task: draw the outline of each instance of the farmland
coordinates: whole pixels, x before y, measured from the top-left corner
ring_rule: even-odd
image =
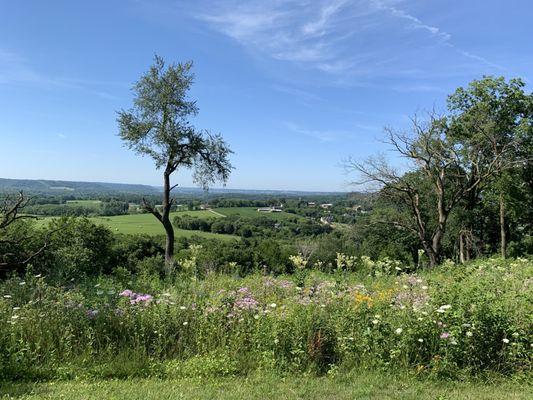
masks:
[[[239,215],[245,217],[255,217],[262,216],[281,221],[289,219],[297,219],[302,218],[297,215],[284,212],[258,212],[256,207],[226,207],[224,208],[215,208],[214,211],[221,214],[226,215],[224,216]]]
[[[164,230],[159,221],[157,221],[153,215],[146,213],[103,217],[90,217],[89,219],[94,222],[103,225],[107,227],[116,233],[131,234],[164,235]],[[278,221],[282,221],[290,219],[303,219],[303,217],[283,212],[279,212],[259,213],[255,207],[229,207],[210,210],[180,211],[171,213],[171,220],[177,216],[187,216],[205,219],[213,219],[222,218],[226,216],[240,215],[244,217],[256,217],[260,216]],[[231,235],[181,229],[176,229],[175,233],[176,237],[190,237],[195,235],[210,239],[232,240],[238,237]],[[96,200],[79,200],[75,201],[69,201],[67,204],[99,207],[100,202]],[[53,217],[47,217],[37,219],[38,226],[45,226]]]
[[[115,233],[130,234],[163,235],[165,231],[159,221],[151,214],[132,214],[130,215],[125,215],[106,217],[91,217],[90,220],[94,222],[105,226]],[[198,236],[209,239],[235,240],[238,237],[231,235],[225,235],[207,232],[195,231],[191,231],[180,229],[175,229],[175,233],[176,237],[185,237]],[[191,211],[175,212],[171,214],[171,219],[177,215],[184,215],[195,216],[205,218],[222,218],[208,211],[200,210],[202,211]],[[47,225],[49,221],[55,217],[42,218],[37,220],[37,224],[42,227]]]

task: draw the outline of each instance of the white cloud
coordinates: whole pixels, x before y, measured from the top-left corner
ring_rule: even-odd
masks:
[[[290,131],[298,134],[304,136],[323,142],[333,142],[338,140],[350,138],[352,136],[350,132],[337,130],[325,130],[309,129],[292,122],[285,122],[284,124],[286,128]]]
[[[194,15],[214,29],[234,39],[250,51],[264,55],[273,59],[292,63],[304,69],[320,71],[328,75],[347,77],[358,80],[397,77],[407,70],[435,71],[439,73],[450,72],[449,64],[458,58],[464,58],[458,64],[464,65],[468,62],[491,69],[503,68],[478,55],[460,48],[453,43],[451,34],[406,10],[411,2],[403,0],[250,0],[245,2],[233,1],[211,3],[199,2],[201,9],[210,11],[191,11]]]
[[[101,89],[101,87],[107,87],[113,85],[123,86],[121,84],[110,82],[103,82],[59,77],[42,73],[32,66],[30,61],[18,54],[0,49],[0,85],[12,84],[37,86],[47,88],[58,88],[80,90],[105,99],[116,99],[115,96],[107,91]]]

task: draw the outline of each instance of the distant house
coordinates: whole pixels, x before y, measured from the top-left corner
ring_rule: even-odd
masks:
[[[280,212],[284,211],[280,208],[274,207],[265,207],[263,208],[259,208],[258,207],[257,212],[264,212],[262,213],[269,212]]]
[[[319,206],[324,209],[328,209],[332,207],[334,205],[330,203],[324,203]]]
[[[308,202],[307,205],[309,207],[315,207],[316,205],[316,203],[314,202]]]

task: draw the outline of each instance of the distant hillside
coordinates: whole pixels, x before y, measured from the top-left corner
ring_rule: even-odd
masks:
[[[0,178],[0,192],[10,192],[22,190],[29,193],[40,194],[63,194],[82,195],[119,193],[140,194],[158,194],[162,192],[162,187],[137,184],[108,183],[98,182],[88,182],[45,180],[13,179],[8,179]],[[235,196],[239,195],[252,196],[265,196],[269,197],[284,196],[317,196],[346,195],[346,193],[338,192],[302,191],[278,190],[256,190],[238,189],[212,188],[208,190],[210,195],[222,195]],[[202,188],[178,187],[172,192],[177,195],[196,197],[202,197],[206,195]]]
[[[83,195],[97,193],[103,194],[106,193],[130,193],[155,194],[160,193],[160,189],[148,185],[132,184],[92,182],[59,181],[51,180],[38,180],[16,179],[8,179],[0,178],[0,192],[10,192],[22,190],[29,193],[42,194],[65,194],[70,193],[74,195]]]

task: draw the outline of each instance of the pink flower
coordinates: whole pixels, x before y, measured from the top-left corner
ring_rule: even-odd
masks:
[[[450,336],[451,335],[447,332],[443,332],[440,336],[441,339],[448,339]]]

